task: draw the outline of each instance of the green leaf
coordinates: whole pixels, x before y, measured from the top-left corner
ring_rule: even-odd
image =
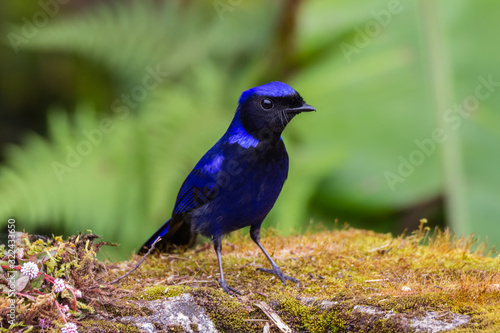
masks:
[[[42,285],[44,281],[45,275],[46,274],[42,274],[44,273],[40,274],[32,280],[31,281],[30,286],[31,284],[31,288],[37,288],[37,289],[41,288]]]
[[[16,279],[16,290],[17,292],[21,292],[25,289],[28,284],[30,280],[28,276],[25,276],[23,275]]]
[[[44,262],[48,260],[55,260],[54,258],[55,254],[56,256],[57,250],[51,250],[49,251],[45,251],[37,255],[37,263],[41,263],[43,265]]]

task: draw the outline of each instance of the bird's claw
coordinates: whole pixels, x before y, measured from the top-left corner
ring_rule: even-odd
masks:
[[[279,267],[275,267],[271,269],[261,268],[257,268],[258,271],[262,271],[263,272],[272,274],[276,276],[284,283],[286,283],[287,280],[296,283],[298,287],[299,285],[299,281],[295,278],[284,274]]]
[[[223,290],[225,292],[230,295],[231,295],[231,293],[242,296],[242,293],[238,291],[239,290],[233,288],[229,286],[225,280],[217,280],[220,286]]]

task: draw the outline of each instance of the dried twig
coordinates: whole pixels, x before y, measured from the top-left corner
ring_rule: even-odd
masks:
[[[256,305],[255,306],[259,307],[266,315],[278,328],[281,332],[287,333],[291,333],[293,332],[289,326],[279,317],[278,313],[271,308],[267,303],[263,302],[258,302],[254,304]]]
[[[138,262],[136,266],[120,277],[110,282],[109,284],[115,284],[126,277],[135,270],[139,267],[146,258],[152,251],[155,247],[156,243],[160,241],[162,237],[158,237],[152,244],[150,248],[140,261]]]

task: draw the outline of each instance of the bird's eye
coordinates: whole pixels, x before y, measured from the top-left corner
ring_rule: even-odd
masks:
[[[274,104],[272,100],[267,98],[261,100],[261,105],[263,109],[268,110],[272,108],[273,108]]]

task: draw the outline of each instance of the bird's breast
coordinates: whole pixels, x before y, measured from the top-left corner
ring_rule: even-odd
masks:
[[[246,158],[240,161],[240,172],[231,183],[235,187],[229,192],[236,198],[240,198],[239,204],[246,205],[259,212],[263,211],[267,214],[268,210],[273,206],[280,192],[287,177],[288,171],[288,157],[285,150],[276,150],[260,151],[253,147],[252,151],[248,151]]]
[[[259,146],[246,148],[236,144],[224,144],[218,147],[217,156],[203,167],[203,171],[210,173],[213,181],[210,186],[210,199],[203,205],[192,212],[192,221],[197,232],[209,237],[218,237],[225,233],[262,222],[277,200],[288,174],[288,156],[282,141],[270,146]]]

